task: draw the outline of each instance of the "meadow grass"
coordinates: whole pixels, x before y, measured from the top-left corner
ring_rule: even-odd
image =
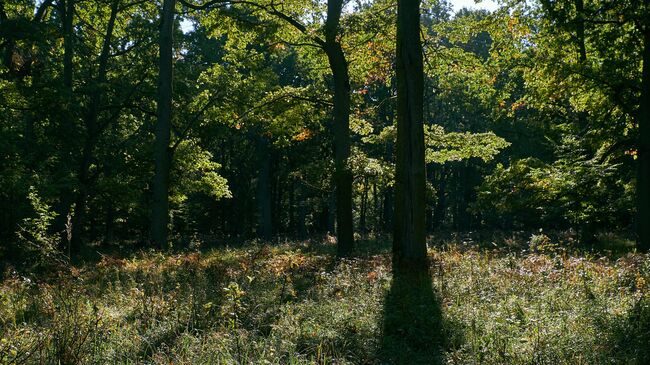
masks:
[[[335,247],[325,241],[252,242],[237,248],[220,247],[202,251],[173,253],[141,252],[124,257],[105,256],[99,261],[32,276],[14,271],[7,272],[0,286],[0,363],[54,364],[494,364],[650,364],[650,255],[569,249],[543,237],[520,243],[515,239],[476,243],[454,237],[432,240],[429,254],[431,261],[430,276],[425,278],[391,277],[390,242],[384,239],[361,240],[353,257],[342,260],[334,258]]]

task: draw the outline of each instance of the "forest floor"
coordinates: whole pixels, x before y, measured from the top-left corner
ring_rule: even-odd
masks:
[[[101,260],[31,278],[9,271],[0,285],[0,363],[121,364],[401,364],[650,364],[650,256],[642,254],[565,248],[540,235],[522,242],[510,237],[480,245],[452,236],[431,241],[429,253],[431,260],[430,280],[415,285],[407,279],[392,280],[390,262],[390,241],[383,239],[360,241],[354,257],[340,261],[334,257],[335,247],[325,239],[267,244],[252,242],[236,247],[224,247],[170,254],[142,252],[123,257],[103,256]]]

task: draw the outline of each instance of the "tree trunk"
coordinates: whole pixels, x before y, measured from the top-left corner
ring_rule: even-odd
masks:
[[[86,204],[91,186],[92,181],[89,170],[93,159],[93,151],[104,128],[98,124],[101,102],[102,102],[103,88],[106,78],[110,53],[110,45],[118,11],[118,0],[113,0],[111,7],[111,12],[103,42],[102,48],[98,62],[98,73],[96,78],[93,83],[93,88],[91,93],[89,106],[84,121],[86,132],[86,138],[82,153],[82,157],[78,172],[78,189],[75,201],[75,210],[72,219],[72,229],[70,245],[70,249],[71,253],[78,253],[81,248],[81,235],[84,229],[86,208]]]
[[[74,0],[66,0],[65,2],[63,22],[64,42],[64,57],[63,64],[64,68],[63,73],[63,83],[68,89],[72,89],[73,75],[73,52],[74,32],[73,27],[74,9],[75,7]]]
[[[105,200],[105,224],[103,244],[107,246],[114,241],[115,233],[115,207],[114,203],[112,199],[109,198]]]
[[[363,190],[361,198],[360,211],[359,230],[362,234],[366,234],[367,224],[367,196],[368,198],[367,178],[364,178]]]
[[[383,199],[382,224],[384,232],[388,231],[389,229],[393,224],[394,197],[394,192],[392,187],[386,185]]]
[[[350,153],[349,118],[350,110],[350,85],[347,62],[340,43],[337,38],[343,2],[342,0],[329,0],[325,28],[325,50],[333,76],[334,86],[333,108],[334,120],[333,126],[334,144],[334,157],[335,165],[334,180],[336,188],[336,209],[338,256],[345,256],[350,253],[354,245],[353,230],[352,199],[352,173],[348,165]]]
[[[167,227],[169,218],[169,198],[168,194],[171,163],[170,139],[172,108],[172,53],[173,49],[172,38],[174,20],[175,0],[164,0],[163,5],[159,38],[159,70],[158,85],[157,120],[155,131],[154,153],[155,171],[153,183],[153,193],[151,219],[151,238],[153,243],[161,248],[169,248]]]
[[[440,171],[440,174],[438,188],[436,192],[437,198],[436,205],[433,214],[433,229],[440,227],[444,222],[446,207],[446,182],[447,182],[444,164]]]
[[[334,233],[336,230],[336,191],[328,193],[327,199],[328,209],[327,225],[327,229],[329,233]]]
[[[422,47],[420,37],[420,0],[398,0],[397,23],[396,77],[397,81],[397,140],[396,175],[395,188],[396,192],[394,237],[393,246],[393,267],[397,270],[408,270],[412,272],[426,272],[428,268],[425,231],[425,173],[423,115],[423,70]]]
[[[373,230],[375,233],[379,231],[381,218],[380,207],[380,200],[378,194],[377,184],[375,179],[373,182],[372,194],[373,198],[373,210],[374,208],[373,217]]]
[[[296,233],[295,214],[295,191],[296,187],[295,178],[291,178],[290,182],[289,191],[288,214],[288,225],[287,229],[290,235],[294,235]]]
[[[650,140],[650,25],[646,25],[644,31],[644,41],[642,79],[642,87],[640,105],[640,111],[638,123],[639,127],[638,171],[636,189],[637,201],[637,242],[639,249],[646,251],[650,250]],[[650,9],[650,1],[646,1],[646,9]]]
[[[257,192],[258,220],[257,234],[261,238],[266,240],[270,239],[272,232],[271,195],[271,162],[269,146],[269,142],[263,137],[258,137],[258,157],[259,167],[258,171]]]
[[[585,18],[584,9],[584,0],[575,0],[577,20],[576,28],[578,47],[579,56],[579,60],[581,63],[586,61],[587,54],[586,56],[585,36],[585,25],[584,16]]]

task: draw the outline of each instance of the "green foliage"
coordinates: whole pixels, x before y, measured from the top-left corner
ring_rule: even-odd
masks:
[[[537,159],[528,158],[516,161],[506,168],[502,165],[498,165],[493,174],[488,176],[478,192],[478,197],[475,209],[484,212],[484,219],[506,227],[516,227],[521,225],[560,226],[571,224],[581,226],[586,224],[599,225],[601,229],[622,224],[630,219],[629,213],[632,203],[631,186],[621,179],[616,165],[594,161],[574,161],[560,160],[553,164],[547,164]]]
[[[429,125],[425,131],[425,142],[427,149],[425,152],[425,160],[429,163],[434,162],[440,164],[450,161],[459,161],[471,158],[479,158],[485,162],[492,160],[500,151],[510,145],[506,140],[497,136],[493,132],[481,133],[456,133],[458,132],[445,133],[444,128],[437,125]]]
[[[58,213],[53,212],[48,204],[43,201],[34,187],[30,187],[28,195],[28,199],[33,210],[31,217],[25,218],[16,233],[17,239],[17,243],[14,249],[17,251],[12,254],[27,262],[24,269],[34,270],[51,264],[65,262],[65,259],[59,250],[59,246],[61,239],[60,234],[52,234],[50,230],[53,221],[56,217]]]

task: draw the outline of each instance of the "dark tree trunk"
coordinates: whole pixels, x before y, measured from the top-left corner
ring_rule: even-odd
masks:
[[[263,137],[258,137],[258,159],[259,167],[258,171],[257,192],[258,222],[257,233],[259,237],[267,240],[272,236],[271,191],[271,159],[269,146],[269,142]]]
[[[295,234],[296,232],[295,227],[296,229],[295,218],[295,193],[296,185],[295,180],[293,177],[290,182],[289,190],[288,215],[288,225],[287,229],[290,234]]]
[[[637,198],[637,242],[640,249],[646,251],[650,250],[650,25],[646,25],[644,31],[644,41],[642,79],[642,86],[638,124],[639,128],[638,169],[636,192]],[[650,9],[650,1],[646,1],[646,9]]]
[[[85,227],[86,206],[91,186],[92,180],[89,170],[93,160],[93,151],[105,126],[100,126],[98,122],[103,93],[102,89],[106,79],[108,64],[108,60],[110,56],[110,45],[118,11],[118,0],[113,0],[111,7],[111,12],[107,28],[98,62],[98,73],[94,83],[90,98],[90,103],[84,121],[86,132],[86,138],[82,153],[82,157],[78,172],[78,189],[75,200],[75,206],[74,215],[72,218],[72,229],[70,245],[70,249],[71,253],[78,253],[81,248],[81,237]]]
[[[422,47],[420,37],[420,19],[419,0],[398,0],[397,23],[396,77],[397,81],[397,138],[396,175],[395,188],[396,192],[393,255],[394,269],[399,271],[403,269],[413,272],[425,272],[428,268],[425,231],[425,173],[423,115],[423,70]]]
[[[375,180],[373,183],[372,193],[373,197],[373,207],[374,211],[373,218],[373,231],[376,232],[379,230],[381,218],[380,207],[380,200],[378,194],[377,184]]]
[[[360,214],[359,227],[360,232],[364,234],[367,232],[367,221],[368,199],[368,195],[367,176],[364,180],[364,185],[361,200]]]
[[[308,234],[306,223],[306,219],[308,211],[304,189],[304,187],[299,186],[296,193],[297,203],[297,234],[300,239],[305,239]]]
[[[269,237],[274,233],[278,232],[281,227],[281,221],[282,209],[281,211],[283,197],[282,182],[281,178],[279,174],[275,174],[271,178],[271,167],[273,163],[269,158],[269,186],[268,190],[269,194],[270,228],[268,236]],[[260,223],[260,216],[258,216],[258,221],[256,227],[256,233],[259,237]],[[255,210],[259,212],[260,206],[258,205]],[[259,192],[256,185],[256,197]],[[258,170],[258,177],[259,179],[261,171]],[[262,166],[258,166],[259,169]]]
[[[153,182],[153,193],[151,219],[151,240],[157,246],[163,248],[169,248],[168,240],[169,200],[168,192],[171,163],[170,136],[172,117],[172,71],[173,67],[172,60],[172,40],[175,6],[175,0],[164,0],[161,16],[161,24],[159,38],[159,70],[158,85],[157,120],[155,131],[154,153],[155,171]]]
[[[585,26],[584,15],[585,17],[584,8],[584,0],[575,0],[576,12],[577,17],[576,22],[577,22],[576,27],[579,57],[580,62],[586,61],[585,31]]]
[[[447,180],[446,178],[445,167],[443,166],[440,171],[439,177],[438,188],[436,192],[437,198],[436,204],[433,215],[433,230],[439,227],[443,224],[445,215],[446,207],[446,186]]]
[[[105,200],[105,224],[104,237],[103,241],[104,245],[109,245],[114,241],[115,233],[115,207],[112,199],[109,198]]]
[[[386,186],[384,193],[383,205],[382,218],[382,225],[384,228],[384,230],[388,230],[393,224],[394,197],[394,192],[391,186]]]
[[[328,206],[327,229],[329,233],[334,233],[336,230],[336,192],[332,192],[328,194],[327,202]]]
[[[345,256],[350,253],[354,245],[353,230],[352,199],[352,173],[348,165],[350,153],[349,118],[350,110],[350,85],[347,62],[338,38],[339,26],[343,0],[329,0],[325,28],[325,42],[324,49],[327,56],[332,73],[334,82],[333,113],[334,158],[335,164],[334,180],[336,188],[336,209],[338,256]]]
[[[64,85],[68,88],[72,88],[73,78],[73,52],[74,32],[73,27],[74,9],[75,7],[74,0],[66,0],[64,8],[63,25],[64,40],[63,81]]]
[[[3,59],[2,61],[4,65],[11,74],[15,71],[14,66],[13,57],[15,46],[15,40],[11,37],[7,37],[7,38],[2,45],[4,49]],[[7,13],[4,8],[4,2],[0,2],[0,24],[4,24],[8,19]]]

